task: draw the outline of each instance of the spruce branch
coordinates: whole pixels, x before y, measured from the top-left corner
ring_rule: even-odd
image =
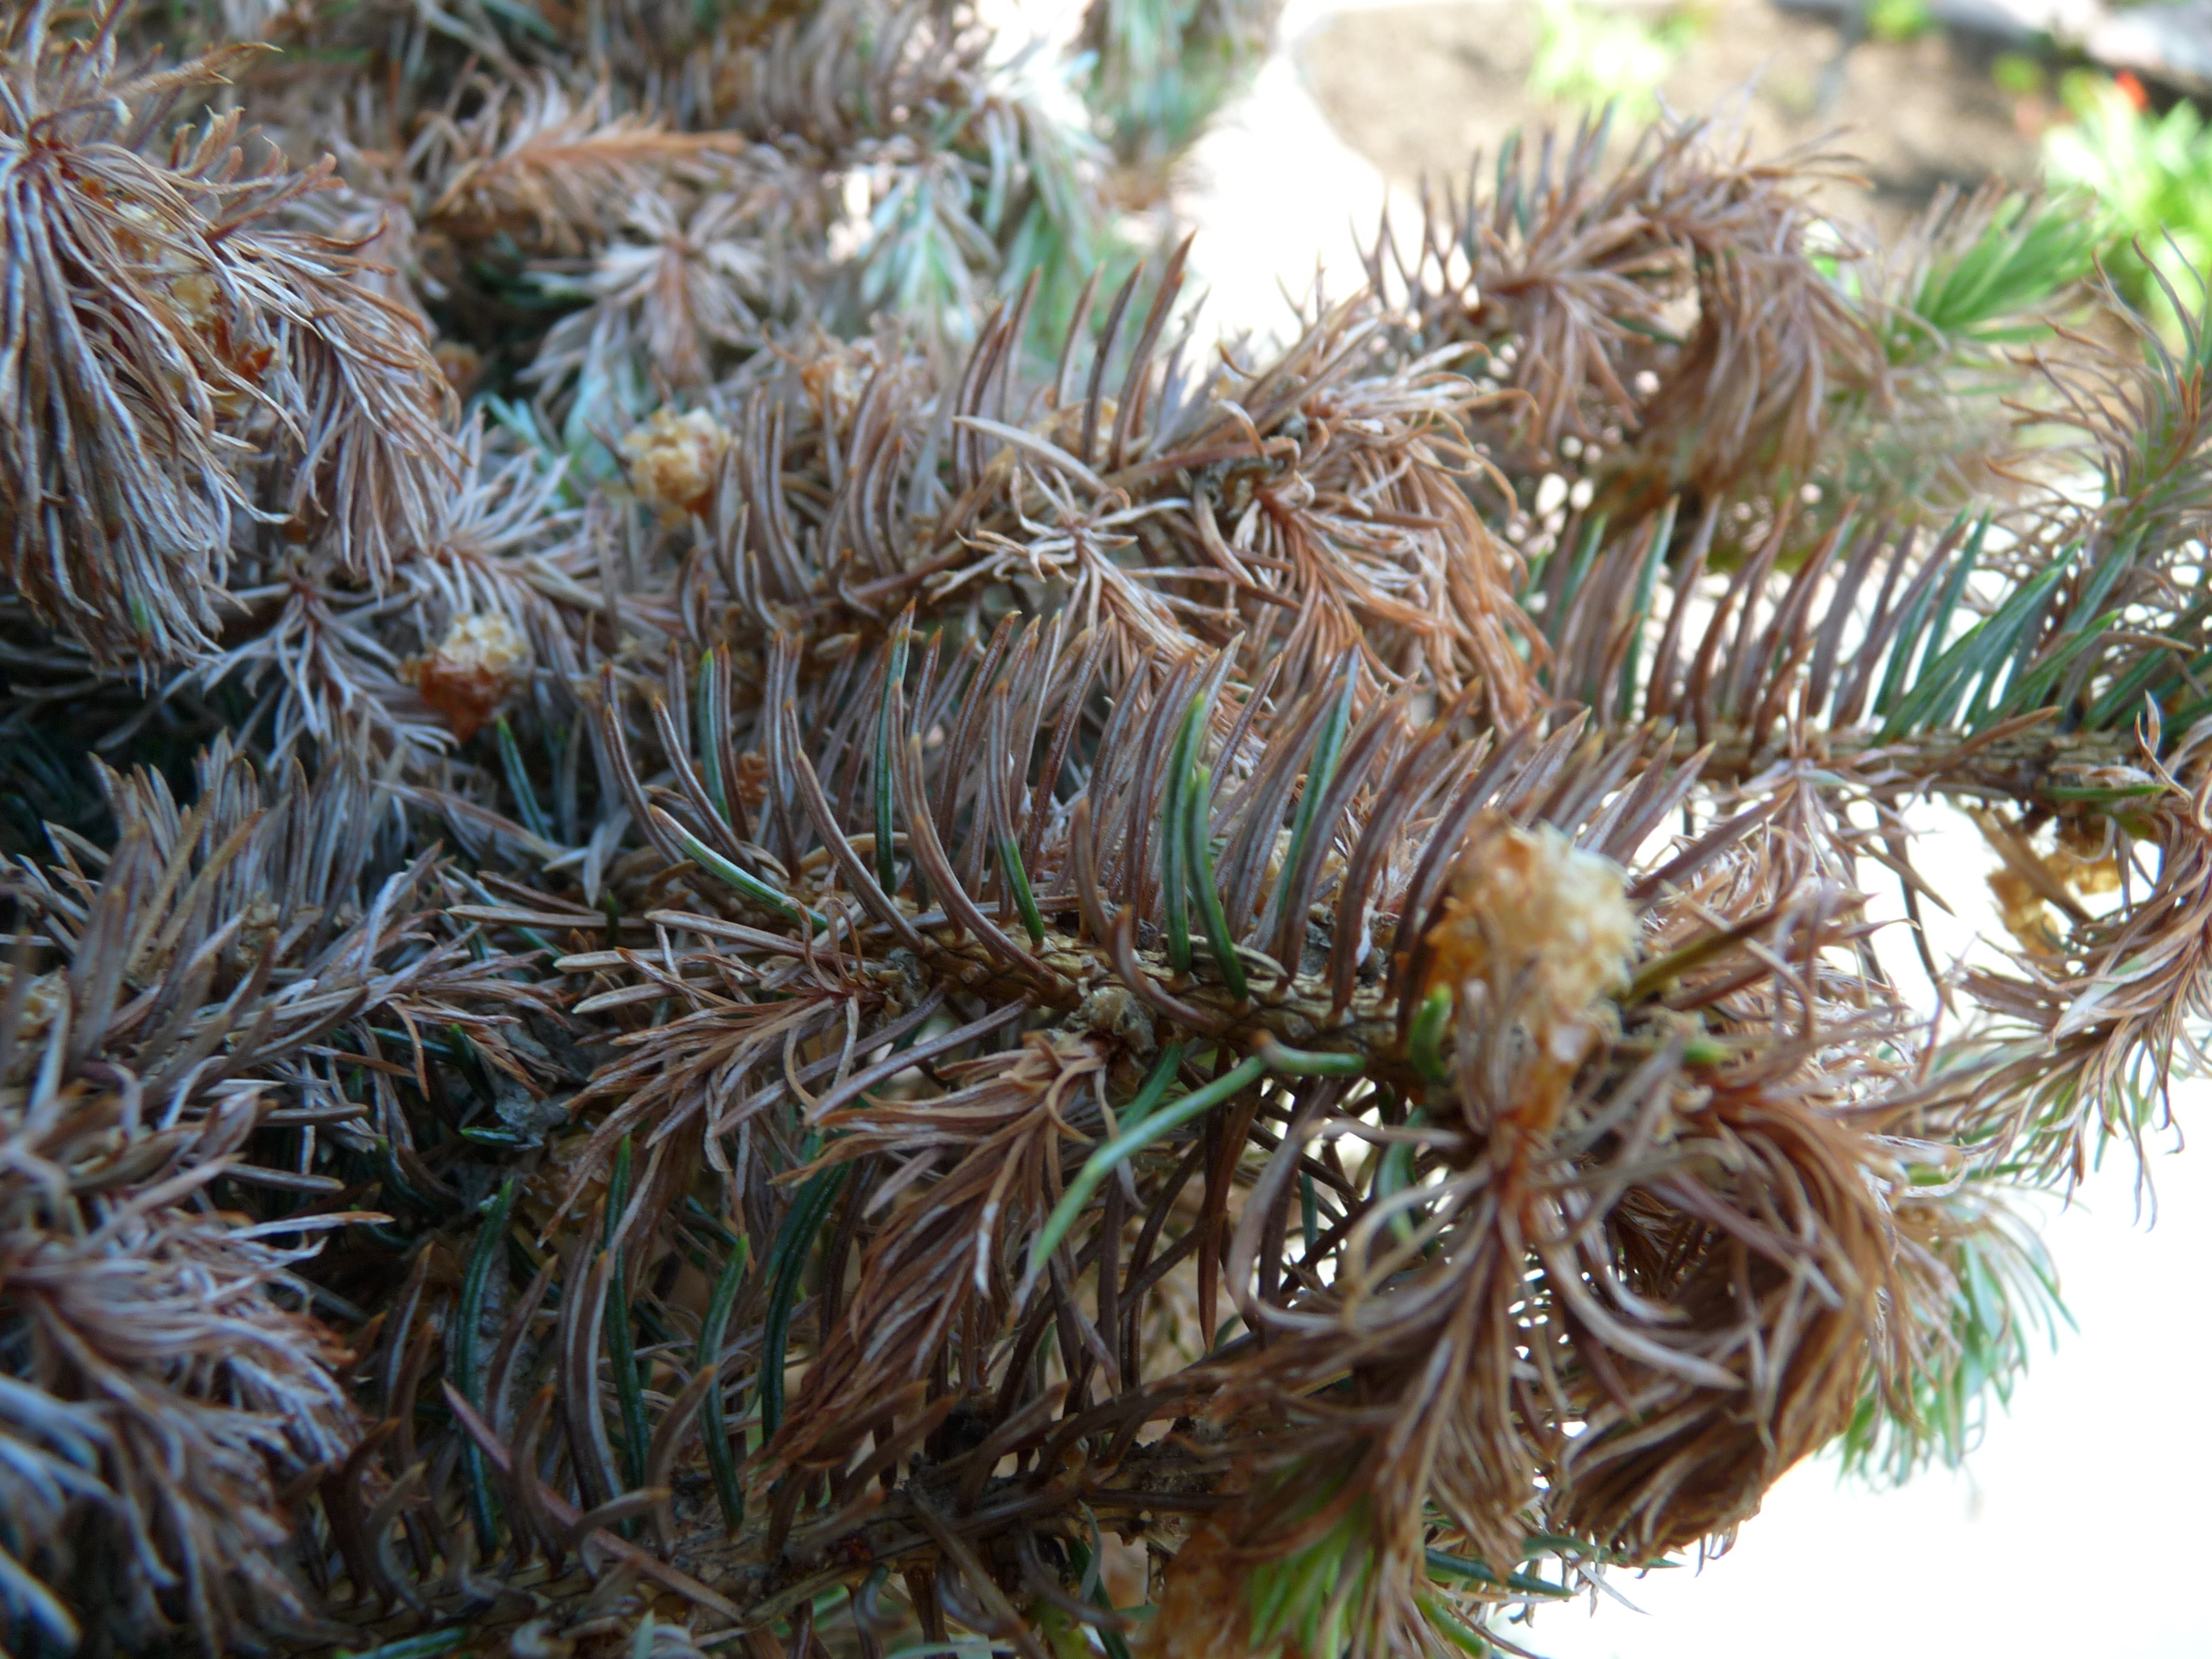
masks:
[[[1666,125],[1609,160],[1603,124],[1508,151],[1276,349],[1195,337],[1182,273],[1154,177],[1255,59],[1269,8],[1094,6],[1090,69],[1005,50],[963,3],[379,4],[32,7],[0,39],[0,190],[12,192],[0,465],[0,750],[12,908],[0,1020],[0,1601],[43,1646],[812,1653],[979,1638],[1022,1651],[1373,1655],[1482,1649],[1500,1620],[1735,1531],[1790,1465],[1828,1446],[1885,1480],[1960,1455],[2062,1308],[2019,1200],[2154,1132],[2210,1019],[2202,318],[2118,345],[2072,207],[1994,189],[1942,202],[1886,258],[1811,211],[1822,156],[1756,160],[1700,125]],[[1963,806],[1992,851],[2006,953],[1941,974],[1907,814],[1928,797]],[[1895,881],[1947,1012],[1936,1023],[1883,965],[1873,895]],[[1116,1606],[1110,1534],[1151,1562],[1139,1607]]]

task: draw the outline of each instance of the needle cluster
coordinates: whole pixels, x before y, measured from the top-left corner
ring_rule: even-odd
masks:
[[[0,975],[0,1598],[8,1651],[877,1656],[915,1642],[1037,1655],[1369,1656],[1524,1650],[1540,1604],[1733,1534],[1786,1468],[1825,1447],[1887,1479],[1961,1452],[2056,1310],[2051,1272],[2012,1202],[2154,1132],[2212,1018],[2212,601],[2204,598],[2212,332],[2179,295],[2165,333],[2118,304],[2069,206],[1998,191],[1943,203],[1887,257],[1819,216],[1819,157],[1754,161],[1707,125],[1517,144],[1268,343],[1199,337],[1158,182],[1266,41],[1266,6],[1097,3],[1073,65],[1012,52],[957,0],[35,3],[0,34],[0,756],[8,927]],[[1926,946],[1907,811],[1930,799],[1965,807],[1993,848],[2009,945],[1953,972]],[[1882,942],[1918,944],[1942,1019]]]

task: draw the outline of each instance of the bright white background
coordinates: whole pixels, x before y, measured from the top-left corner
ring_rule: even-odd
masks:
[[[2212,1659],[2212,1603],[2199,1579],[2212,1544],[2212,1085],[2178,1090],[2175,1116],[2199,1148],[2153,1158],[2157,1220],[2136,1216],[2134,1160],[2122,1150],[2062,1209],[2051,1205],[2045,1233],[2077,1327],[2037,1361],[1962,1473],[1930,1473],[1902,1490],[1878,1492],[1840,1482],[1832,1461],[1802,1465],[1778,1485],[1731,1553],[1703,1566],[1617,1581],[1637,1612],[1614,1602],[1547,1609],[1519,1638],[1549,1659],[1951,1659],[2066,1651],[2123,1659]],[[1334,136],[1285,53],[1277,55],[1249,98],[1200,144],[1186,210],[1200,228],[1193,269],[1211,290],[1210,320],[1277,334],[1285,314],[1280,292],[1310,293],[1318,261],[1340,296],[1358,283],[1352,234],[1370,235],[1389,193],[1379,173]],[[1955,822],[1919,849],[1921,866],[1966,919],[1938,928],[1937,951],[1948,959],[1990,922],[1983,878],[1994,861]],[[1287,33],[1311,29],[1344,0],[1291,0]],[[1901,935],[1884,951],[1901,976],[1917,975]]]

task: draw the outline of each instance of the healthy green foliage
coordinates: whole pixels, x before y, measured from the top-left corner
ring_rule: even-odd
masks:
[[[2197,285],[2212,249],[2212,136],[2193,102],[2179,99],[2162,113],[2147,108],[2139,91],[2090,71],[2078,71],[2063,77],[2060,96],[2073,120],[2051,128],[2044,139],[2044,166],[2055,184],[2079,190],[2100,238],[2100,257],[2130,303],[2148,312],[2164,331],[2176,329],[2183,313],[2195,310]]]
[[[1693,3],[1667,8],[1651,17],[1613,7],[1577,3],[1577,0],[1545,0],[1538,11],[1538,46],[1528,78],[1528,88],[1534,97],[1571,106],[1610,106],[1620,119],[1641,121],[1655,112],[1659,88],[1709,24],[1701,7]]]

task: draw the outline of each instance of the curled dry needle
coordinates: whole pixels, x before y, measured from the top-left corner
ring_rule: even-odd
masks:
[[[298,539],[326,542],[338,565],[374,579],[388,572],[395,541],[424,523],[448,456],[441,419],[447,394],[428,357],[422,324],[359,282],[360,262],[343,246],[285,224],[289,204],[327,183],[327,166],[293,173],[274,155],[256,172],[244,168],[237,112],[170,134],[181,100],[217,85],[249,49],[230,46],[173,70],[127,70],[118,36],[125,8],[109,4],[76,31],[70,10],[43,0],[11,20],[0,104],[0,179],[6,196],[11,280],[1,350],[0,423],[10,455],[0,475],[10,581],[50,623],[82,640],[100,663],[146,668],[205,656],[221,624],[216,603],[235,532],[259,521],[287,526]],[[281,480],[264,493],[264,465]]]
[[[921,776],[930,763],[896,692],[852,675],[851,708],[892,711],[888,742],[845,745],[848,775],[881,766],[908,848],[886,887],[848,836],[787,715],[801,830],[780,859],[715,894],[705,822],[685,836],[703,874],[683,878],[703,908],[646,918],[702,940],[678,962],[628,950],[568,958],[572,972],[633,966],[638,989],[596,994],[594,1008],[674,992],[698,1012],[639,1033],[597,1145],[656,1119],[688,1138],[713,1099],[694,1093],[710,1066],[750,1114],[784,1096],[828,1157],[793,1180],[858,1171],[820,1210],[796,1202],[772,1226],[781,1252],[801,1225],[832,1254],[880,1212],[849,1304],[827,1279],[810,1320],[787,1271],[766,1289],[775,1353],[811,1337],[816,1383],[773,1409],[756,1471],[770,1547],[801,1561],[845,1537],[901,1534],[860,1498],[892,1446],[941,1456],[963,1500],[1140,1508],[1165,1501],[1130,1441],[1144,1421],[1214,1405],[1226,1439],[1172,1469],[1267,1470],[1255,1492],[1347,1480],[1382,1423],[1404,1428],[1410,1399],[1476,1413],[1472,1426],[1439,1425],[1348,1498],[1395,1544],[1358,1624],[1379,1652],[1423,1617],[1425,1505],[1435,1501],[1492,1558],[1550,1523],[1638,1558],[1735,1522],[1783,1466],[1844,1427],[1869,1382],[1870,1344],[1905,1305],[1883,1188],[1896,1164],[1869,1128],[1913,1096],[1880,1057],[1906,1022],[1863,1007],[1865,984],[1829,954],[1850,936],[1850,905],[1772,836],[1728,835],[1658,866],[1705,879],[1639,925],[1616,863],[1500,814],[1570,823],[1616,857],[1639,848],[1693,781],[1679,769],[1636,777],[1632,744],[1519,740],[1424,778],[1462,711],[1422,733],[1379,706],[1350,737],[1310,833],[1320,858],[1283,861],[1279,903],[1228,902],[1197,862],[1102,860],[1097,826],[1173,821],[1162,755],[1202,791],[1212,752],[1228,788],[1194,808],[1225,871],[1291,837],[1289,793],[1268,786],[1312,754],[1310,720],[1256,750],[1162,743],[1234,657],[1190,660],[1094,751],[1077,793],[1018,859],[1042,933],[1018,933],[1018,888],[989,849],[1024,840],[994,755],[969,734],[1007,732],[1014,708],[1054,703],[1041,624],[988,654],[943,764],[978,781],[975,815],[948,841]],[[1317,1133],[1365,1127],[1339,1109],[1355,1076],[1390,1143],[1466,1160],[1453,1186],[1334,1170],[1329,1225],[1291,1272],[1271,1267],[1290,1338],[1146,1377],[1145,1307],[1166,1273],[1197,1267],[1200,1331],[1212,1328],[1222,1268],[1249,1324],[1271,1317],[1243,1294],[1261,1225],[1281,1244],[1297,1154]],[[1486,1419],[1518,1442],[1519,1486],[1499,1491],[1474,1368],[1499,1338],[1442,1340],[1419,1310],[1467,1314],[1466,1274],[1493,1274],[1490,1316],[1523,1343],[1529,1253],[1559,1291],[1559,1357],[1541,1404],[1505,1393]],[[1070,1232],[1053,1194],[1071,1176],[1061,1143],[1110,1134],[1108,1102],[1156,1055],[1167,1069],[1124,1103],[1163,1132],[1092,1194]],[[1486,933],[1506,900],[1483,884],[1508,847],[1526,852],[1521,939],[1582,939],[1582,963],[1516,959]],[[1026,1007],[1060,1012],[1066,1033],[950,1068],[937,1056],[1004,1030]],[[916,1013],[1000,1008],[904,1048],[915,1017],[893,1018],[917,967],[941,984]],[[1217,946],[1174,964],[1173,913],[1187,904],[1218,915],[1209,933],[1246,959],[1240,992]],[[1675,1438],[1610,1449],[1612,1412],[1662,1412]],[[1262,1122],[1279,1151],[1229,1222],[1240,1155]],[[840,887],[907,949],[870,969]],[[1188,1112],[1161,1097],[1188,1044],[1212,1056]],[[1362,918],[1357,936],[1297,933],[1285,957],[1282,914]],[[1623,1081],[1559,1120],[1595,1056],[1610,1052]],[[1359,1338],[1334,1306],[1354,1283],[1374,1283],[1376,1331]],[[1193,1180],[1195,1220],[1163,1263],[1146,1259]],[[1911,1328],[1890,1333],[1871,1374],[1901,1376],[1918,1350]],[[748,1010],[747,981],[801,987],[799,962],[821,988]],[[945,1092],[870,1101],[920,1066]],[[1024,1416],[1055,1352],[1059,1415]],[[789,1044],[811,1019],[830,1049],[802,1073]],[[1443,1285],[1421,1297],[1401,1278],[1429,1249]],[[1302,1541],[1263,1536],[1222,1545],[1261,1561]],[[1383,1394],[1365,1408],[1334,1396],[1347,1370]],[[1506,1129],[1533,1111],[1527,1133],[1569,1150],[1515,1152]],[[824,1512],[805,1526],[807,1472],[827,1477]],[[1035,1473],[988,1474],[991,1456],[1040,1455]],[[1299,1425],[1289,1432],[1239,1402],[1256,1395]],[[1750,1389],[1772,1412],[1747,1425],[1733,1396]],[[1441,1384],[1420,1368],[1456,1350],[1461,1370]],[[752,1118],[737,1156],[760,1157],[764,1120]],[[1118,1233],[1149,1212],[1125,1272]],[[1022,1248],[1052,1208],[1059,1242]],[[1389,1405],[1394,1352],[1415,1368]],[[697,1037],[720,1027],[739,1046],[702,1050]],[[732,1075],[747,1048],[764,1088]],[[830,707],[809,722],[832,733],[849,724]],[[1721,1180],[1702,1149],[1733,1146]],[[928,1531],[919,1493],[900,1524]],[[1631,976],[1647,951],[1667,973]]]
[[[793,397],[779,386],[754,392],[735,422],[657,415],[634,449],[633,480],[657,507],[699,515],[712,534],[704,547],[739,605],[763,620],[803,607],[821,635],[875,631],[913,599],[933,617],[985,608],[1057,609],[1106,637],[1121,677],[1195,644],[1218,646],[1255,625],[1280,644],[1285,677],[1310,677],[1355,648],[1367,685],[1457,692],[1479,684],[1502,720],[1529,709],[1524,619],[1510,598],[1517,563],[1469,505],[1462,482],[1478,465],[1455,421],[1477,397],[1463,377],[1382,360],[1372,307],[1352,301],[1325,314],[1272,362],[1194,383],[1159,356],[1182,259],[1170,259],[1148,317],[1133,314],[1131,282],[1087,368],[1070,351],[1054,381],[1012,401],[1025,301],[1000,312],[955,385],[946,437],[926,377],[878,357],[853,366],[859,397],[823,376]]]
[[[785,255],[776,246],[780,204],[774,182],[747,179],[735,170],[686,210],[650,192],[637,201],[617,235],[598,254],[591,271],[576,277],[542,277],[549,293],[591,301],[553,326],[531,371],[533,380],[557,385],[574,375],[587,384],[607,380],[638,361],[653,364],[657,381],[671,390],[696,391],[714,382],[717,360],[727,361],[734,349],[757,349],[764,339],[760,313],[781,296]]]
[[[1678,490],[1717,498],[1780,472],[1803,477],[1831,422],[1832,393],[1878,380],[1883,367],[1867,319],[1819,269],[1820,221],[1808,198],[1808,186],[1834,162],[1809,154],[1756,162],[1708,122],[1648,131],[1617,167],[1605,161],[1610,120],[1587,120],[1570,142],[1510,140],[1496,157],[1493,182],[1478,157],[1462,201],[1439,200],[1425,210],[1418,246],[1398,247],[1386,223],[1367,261],[1376,288],[1404,294],[1414,338],[1426,349],[1458,343],[1481,350],[1488,373],[1523,396],[1499,408],[1510,471],[1532,479],[1590,445],[1607,458],[1596,476],[1645,510]]]
[[[632,726],[611,688],[604,729],[621,796],[659,849],[634,945],[568,956],[564,969],[605,976],[580,1012],[609,1013],[672,996],[690,1015],[633,1030],[568,1202],[625,1134],[694,1134],[720,1213],[774,1243],[760,1278],[762,1442],[743,1505],[723,1499],[674,1561],[746,1577],[771,1612],[796,1604],[839,1549],[882,1565],[939,1551],[908,1583],[919,1620],[999,1627],[975,1575],[1032,1583],[1043,1520],[1006,1522],[1013,1565],[943,1547],[938,1512],[1186,1514],[1192,1487],[1233,1506],[1189,1537],[1156,1630],[1194,1650],[1333,1632],[1362,1650],[1394,1650],[1464,1626],[1483,1598],[1540,1594],[1513,1571],[1529,1537],[1572,1538],[1571,1559],[1641,1559],[1736,1524],[1790,1462],[1884,1410],[1909,1421],[1958,1374],[1964,1287],[1990,1212],[1965,1203],[1935,1218],[1917,1194],[1928,1148],[1970,1144],[1973,1073],[1933,1088],[1897,1059],[1917,1032],[1864,955],[1850,879],[1864,846],[1808,774],[1711,748],[1679,766],[1652,726],[1497,729],[1476,685],[1425,728],[1360,690],[1356,650],[1298,696],[1252,632],[1157,668],[1096,629],[1012,622],[949,653],[925,592],[872,651],[849,640],[815,667],[746,550],[732,600],[771,628],[756,710],[732,702],[719,654],[672,669],[649,722]],[[1922,723],[2019,654],[2036,639],[2002,607],[1938,653],[1963,533],[1924,555],[1870,530],[1845,566],[1894,562],[1909,623],[1874,623],[1900,670],[1837,662],[1815,596],[1832,562],[1770,591],[1757,560],[1698,639],[1669,623],[1648,684],[1668,722],[1682,698],[1721,736],[1809,673],[1842,708],[1882,715],[1843,789],[1987,780],[2021,760]],[[1650,852],[1653,834],[1711,769],[1742,806],[1685,846]],[[765,760],[763,794],[732,805],[738,743]],[[1305,1150],[1345,1133],[1381,1142],[1362,1165]],[[1013,467],[1044,441],[981,416]],[[1103,1182],[1076,1170],[1080,1138],[1120,1149]],[[1196,1414],[1205,1432],[1140,1443],[1146,1422]],[[1577,941],[1598,969],[1547,962],[1545,939]],[[1229,1305],[1266,1344],[1214,1334]],[[909,1496],[884,1477],[917,1455]],[[2045,763],[2028,794],[2063,798]],[[1528,1351],[1538,1376],[1484,1357]],[[954,452],[952,480],[992,473]],[[733,437],[719,490],[747,462]],[[1057,1035],[1010,1043],[1032,1017]]]
[[[489,434],[480,416],[465,424],[454,439],[454,474],[421,532],[406,538],[381,589],[321,558],[288,548],[250,550],[231,564],[224,638],[213,655],[166,676],[155,704],[143,702],[122,727],[92,718],[76,700],[88,689],[113,698],[120,688],[100,678],[82,647],[47,640],[15,654],[17,720],[59,709],[105,747],[117,747],[193,704],[227,703],[227,729],[276,758],[345,742],[348,731],[362,726],[416,765],[468,739],[511,706],[535,704],[574,714],[571,688],[584,678],[589,639],[605,612],[597,568],[603,544],[581,510],[563,504],[565,464],[533,447],[517,449]]]
[[[455,436],[454,475],[421,531],[404,543],[381,592],[337,570],[276,560],[258,583],[237,580],[230,596],[238,611],[226,649],[173,682],[214,691],[227,686],[255,699],[254,713],[240,725],[281,757],[304,744],[323,745],[351,726],[365,726],[400,752],[423,756],[466,741],[511,703],[528,701],[542,684],[556,701],[586,673],[582,644],[604,603],[596,581],[595,550],[580,511],[562,505],[564,465],[532,448],[502,454],[478,415]]]
[[[2132,810],[2109,823],[2115,856],[2154,866],[2156,878],[2143,897],[2110,917],[2081,916],[2064,929],[2056,949],[2019,952],[2013,972],[1979,970],[1967,981],[1972,996],[1999,1019],[1984,1092],[1991,1132],[2027,1165],[2079,1180],[2096,1134],[2123,1134],[2138,1146],[2159,1117],[2169,1076],[2201,1068],[2208,995],[2212,994],[2212,845],[2206,781],[2179,781],[2201,766],[2205,732],[2200,727],[2169,759],[2069,778]]]
[[[33,8],[9,34],[0,156],[27,259],[9,324],[10,734],[54,717],[160,768],[75,774],[13,742],[3,763],[70,809],[11,877],[19,918],[0,1018],[2,1600],[37,1643],[243,1644],[644,1653],[862,1651],[975,1633],[1011,1650],[1363,1655],[1481,1650],[1499,1616],[1735,1529],[1790,1464],[1826,1444],[1889,1474],[1960,1449],[2025,1359],[2049,1273],[2006,1206],[2010,1181],[2064,1182],[2105,1134],[2145,1134],[2206,1013],[2202,379],[2202,323],[2130,360],[2051,330],[2080,247],[2063,209],[1992,195],[1942,210],[1888,265],[1819,240],[1802,158],[1759,165],[1670,127],[1608,167],[1599,133],[1529,147],[1278,351],[1208,349],[1178,321],[1182,252],[1064,302],[1045,247],[1084,248],[1092,143],[1163,155],[1188,135],[1057,131],[962,6],[678,7],[235,9],[228,27],[308,51],[126,74],[137,15]],[[1902,826],[1923,793],[1970,802],[2002,860],[2016,957],[1948,987],[1976,1023],[1931,1030],[1875,955],[1866,894],[1886,879],[1928,904]],[[2043,352],[2039,410],[2077,445],[1989,488],[2015,345]],[[301,156],[336,149],[349,187],[229,161],[235,95]],[[855,316],[891,293],[939,296],[960,315]],[[125,653],[173,676],[151,702],[108,673]],[[1191,52],[1251,27],[1232,7],[1183,31]],[[450,434],[441,363],[484,395]],[[1139,1617],[1109,1535],[1150,1560]],[[91,402],[47,395],[62,343]],[[368,64],[338,109],[331,64]]]
[[[639,199],[651,197],[669,173],[703,181],[717,153],[729,147],[713,135],[669,131],[662,122],[612,110],[611,89],[602,86],[583,99],[574,98],[550,76],[514,84],[487,80],[478,107],[462,120],[441,114],[427,120],[407,155],[410,173],[434,185],[416,212],[425,228],[463,243],[483,243],[504,234],[528,248],[555,255],[577,253],[613,237]]]
[[[1370,1137],[1378,1143],[1366,1206],[1344,1219],[1333,1274],[1295,1296],[1245,1301],[1243,1316],[1264,1343],[1220,1366],[1241,1506],[1202,1528],[1170,1575],[1162,1652],[1268,1650],[1350,1583],[1358,1587],[1340,1615],[1352,1651],[1404,1651],[1431,1639],[1428,1583],[1439,1522],[1502,1595],[1529,1534],[1583,1539],[1634,1559],[1734,1527],[1781,1469],[1842,1429],[1867,1382],[1911,1359],[1915,1304],[1894,1273],[1890,1158],[1869,1128],[1906,1109],[1911,1090],[1877,1058],[1905,1022],[1852,1006],[1863,986],[1819,966],[1839,920],[1834,894],[1783,891],[1758,840],[1729,850],[1698,894],[1635,921],[1619,870],[1546,826],[1533,832],[1496,820],[1480,824],[1426,929],[1419,994],[1449,1006],[1447,1042],[1413,1058],[1430,1084],[1378,1126],[1317,1091],[1297,1103],[1304,1133]],[[1653,1001],[1637,997],[1631,962],[1739,916],[1771,941],[1771,952],[1715,951]],[[1288,1216],[1293,1139],[1256,1179],[1238,1231],[1239,1264]],[[1223,1590],[1263,1564],[1291,1599],[1269,1607]],[[1346,1578],[1308,1571],[1332,1547]],[[1583,1063],[1609,1041],[1614,1056],[1594,1075]]]
[[[320,1613],[284,1560],[295,1537],[283,1489],[305,1474],[347,1460],[362,1428],[345,1381],[343,1342],[299,1273],[333,1230],[384,1218],[355,1205],[318,1150],[336,1143],[366,1152],[387,1129],[348,1089],[340,1056],[374,1054],[373,1022],[483,1017],[454,1006],[480,975],[462,952],[427,935],[419,908],[425,865],[379,871],[390,852],[369,779],[356,766],[268,779],[220,744],[200,765],[195,804],[181,808],[158,777],[107,775],[119,835],[105,854],[86,847],[49,870],[26,865],[11,883],[16,922],[0,1030],[0,1120],[9,1142],[0,1342],[8,1356],[6,1566],[9,1604],[58,1651],[82,1640],[136,1647],[176,1626],[218,1649],[257,1631],[312,1629]]]

